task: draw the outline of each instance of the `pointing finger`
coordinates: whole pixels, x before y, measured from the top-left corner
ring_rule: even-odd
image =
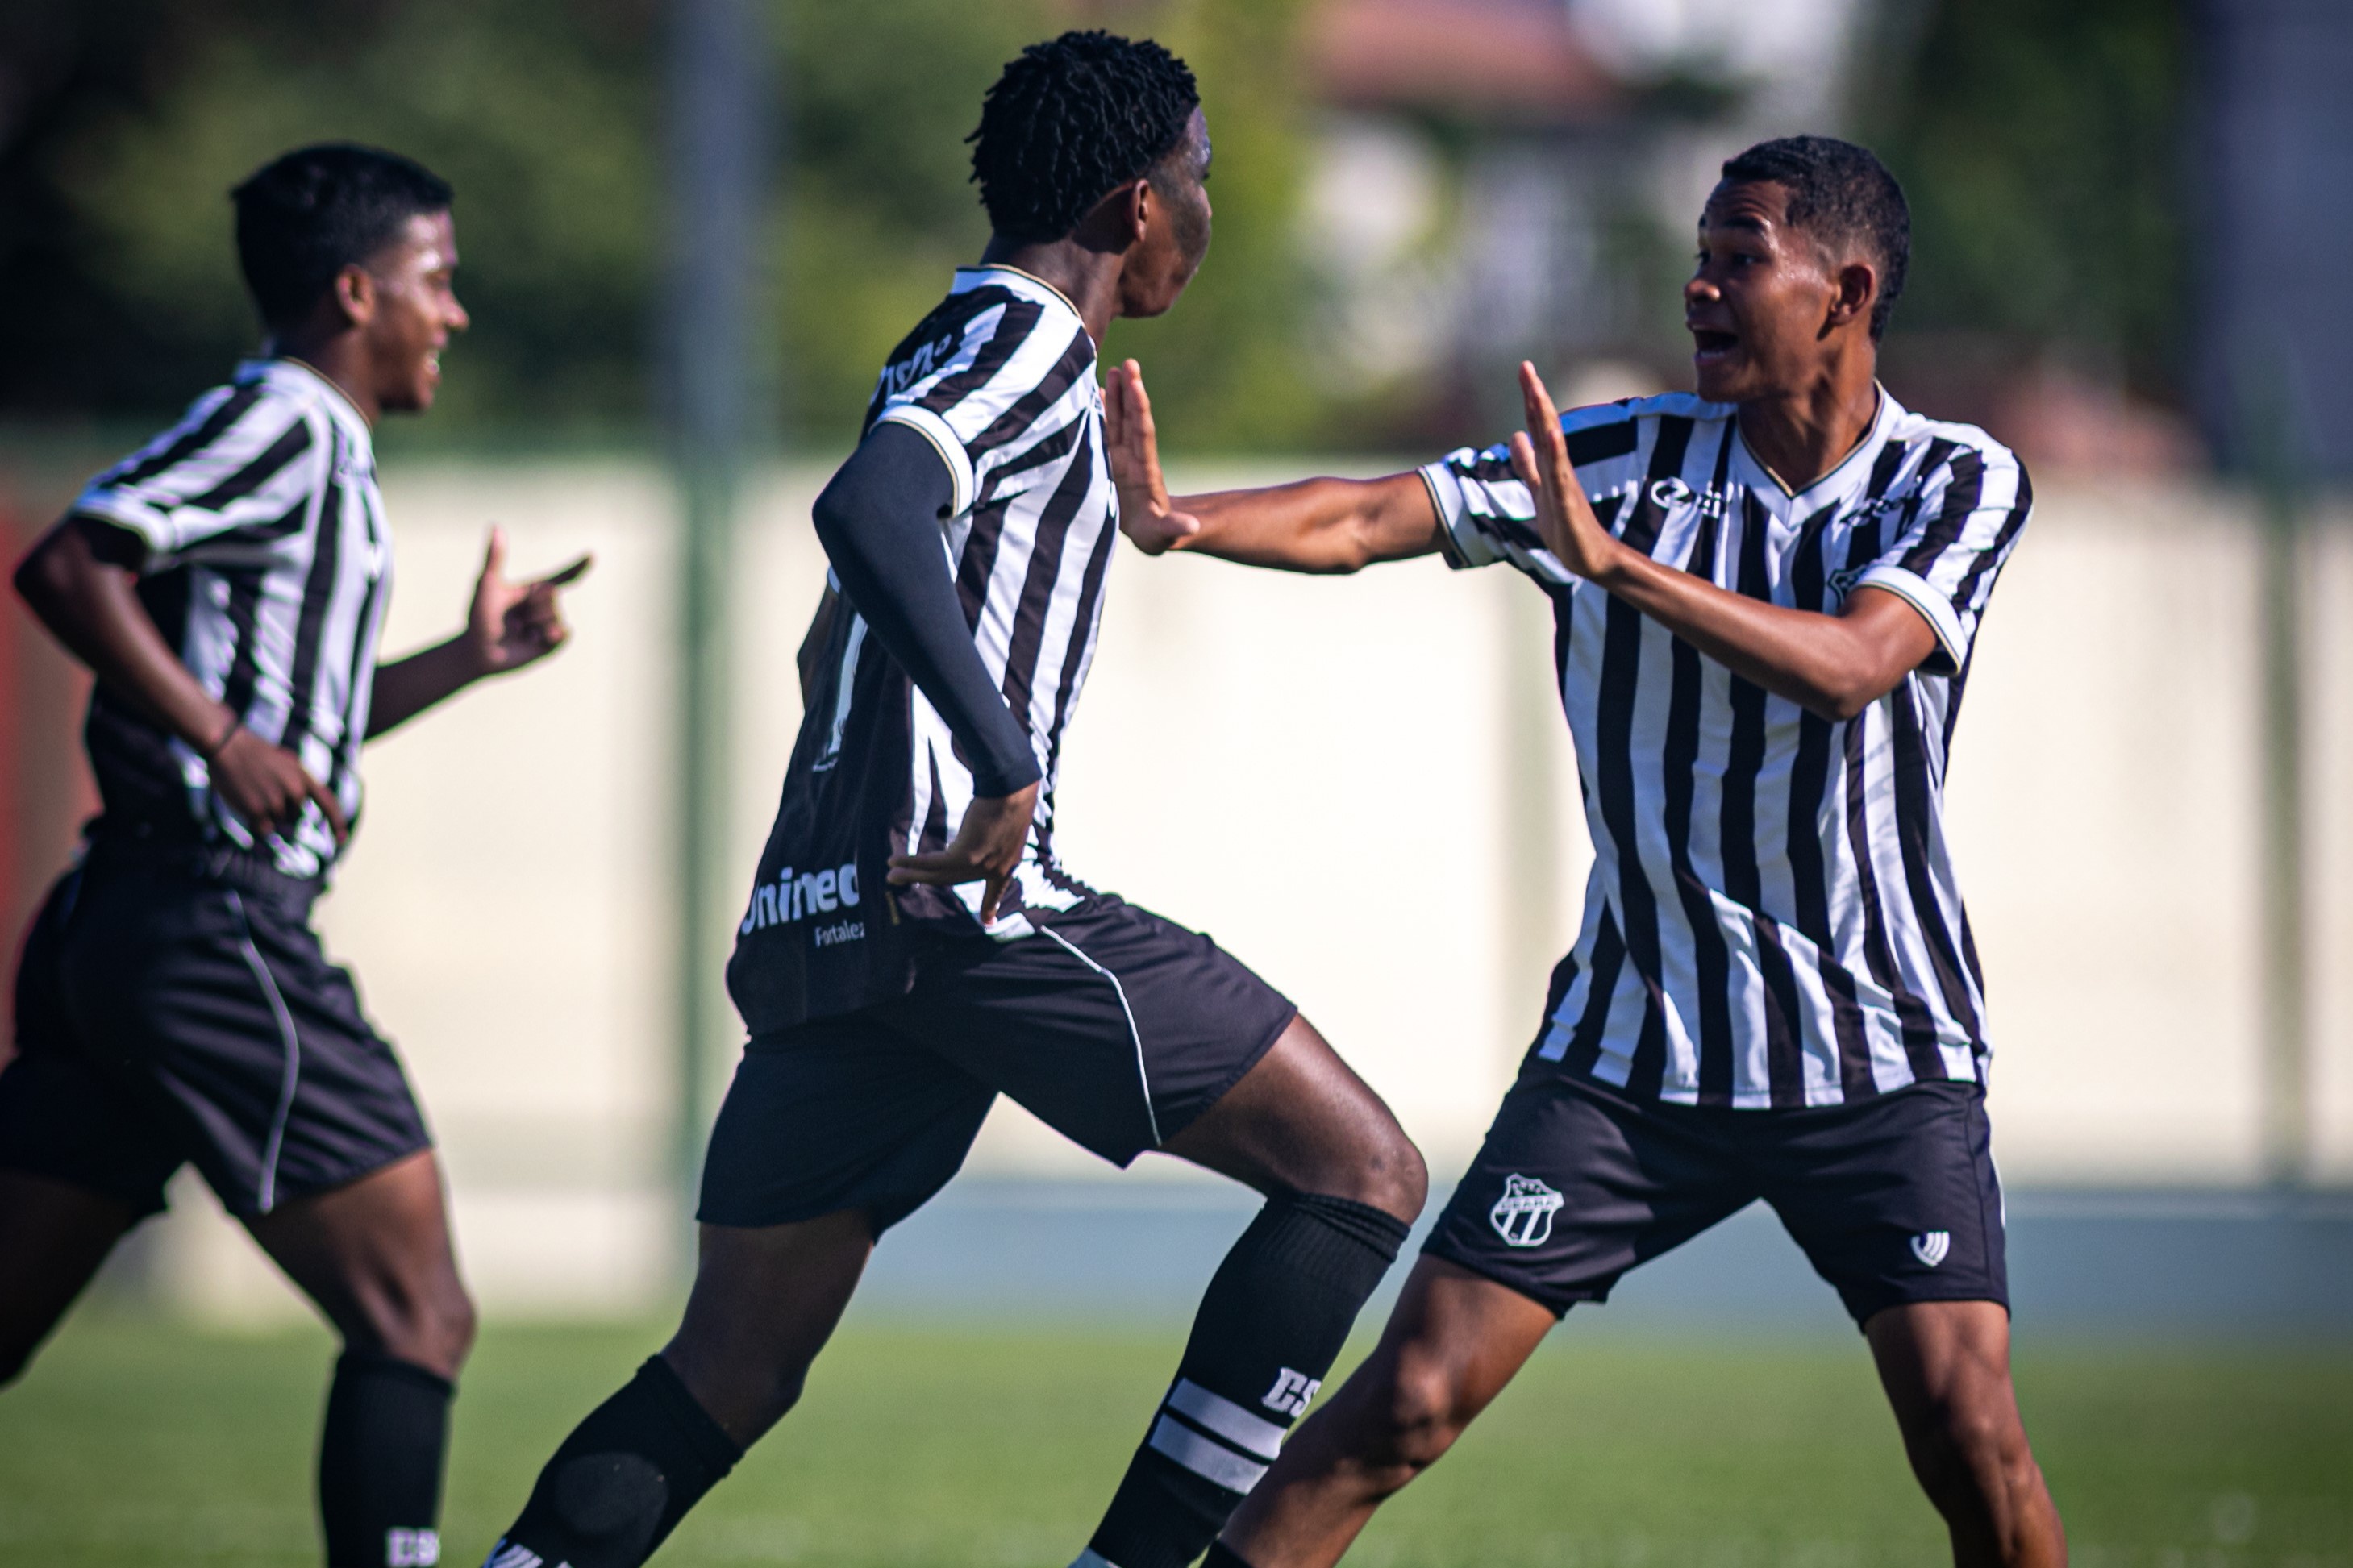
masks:
[[[593,564],[594,557],[592,552],[584,552],[579,558],[565,566],[533,582],[531,586],[534,591],[564,587],[576,582],[587,573]]]

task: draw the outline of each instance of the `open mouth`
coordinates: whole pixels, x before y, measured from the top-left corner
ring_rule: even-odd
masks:
[[[1736,335],[1727,331],[1695,327],[1691,329],[1694,343],[1694,359],[1703,363],[1719,360],[1729,355],[1738,344]]]

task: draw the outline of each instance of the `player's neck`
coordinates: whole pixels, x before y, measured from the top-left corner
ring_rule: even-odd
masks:
[[[1124,254],[1096,249],[1074,237],[1046,243],[1021,243],[993,236],[981,258],[982,266],[1006,266],[1028,274],[1053,287],[1071,303],[1098,349],[1118,309]]]
[[[365,344],[359,332],[348,329],[329,335],[298,331],[277,333],[264,349],[272,357],[290,359],[301,363],[334,385],[360,414],[371,429],[381,418],[381,405],[369,386]]]
[[[1743,401],[1738,406],[1738,428],[1748,451],[1792,494],[1800,493],[1839,466],[1868,436],[1878,415],[1880,395],[1875,376],[1875,354],[1844,357],[1812,383],[1799,389]]]

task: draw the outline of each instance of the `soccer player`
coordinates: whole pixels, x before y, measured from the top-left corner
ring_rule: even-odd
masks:
[[[1380,1502],[1443,1453],[1573,1304],[1603,1300],[1620,1275],[1763,1197],[1862,1328],[1921,1482],[1947,1521],[1957,1563],[2061,1563],[2063,1531],[2020,1423],[2010,1376],[2001,1200],[1988,1148],[1982,983],[1941,827],[1941,788],[1973,643],[1997,576],[2028,515],[2031,490],[2018,459],[1979,430],[1909,413],[1875,382],[1876,349],[1909,258],[1908,213],[1896,182],[1867,150],[1821,137],[1766,142],[1728,161],[1700,219],[1698,265],[1683,293],[1698,390],[1557,413],[1532,367],[1521,368],[1528,431],[1502,446],[1366,483],[1326,479],[1170,501],[1159,479],[1142,380],[1131,362],[1110,383],[1111,440],[1127,526],[1139,542],[1291,570],[1335,572],[1436,552],[1460,568],[1509,563],[1553,601],[1560,683],[1596,857],[1577,943],[1555,972],[1538,1034],[1477,1158],[1437,1226],[1373,1356],[1291,1444],[1211,1554],[1225,1568],[1306,1568],[1336,1561]]]
[[[448,184],[407,158],[340,144],[289,153],[234,191],[238,258],[268,331],[267,348],[152,443],[96,479],[17,569],[16,588],[51,632],[96,675],[85,735],[103,810],[34,921],[16,981],[16,1053],[0,1074],[0,1380],[14,1379],[123,1233],[165,1206],[165,1182],[188,1162],[343,1338],[321,1440],[318,1484],[329,1568],[400,1568],[434,1563],[448,1404],[474,1323],[451,1251],[440,1172],[402,1065],[365,1016],[348,973],[328,962],[308,917],[361,812],[361,746],[480,679],[531,664],[566,639],[556,593],[586,562],[538,584],[509,584],[496,530],[463,628],[442,644],[379,668],[376,641],[391,584],[392,543],[372,461],[371,429],[381,414],[429,408],[447,338],[469,323],[452,289],[458,260]]]
[[[1201,1553],[1309,1402],[1423,1201],[1421,1160],[1384,1106],[1286,1000],[1208,939],[1079,882],[1055,857],[1053,780],[1096,642],[1118,514],[1103,449],[1095,348],[1113,318],[1167,310],[1198,267],[1209,240],[1208,135],[1190,71],[1159,47],[1089,31],[1027,48],[987,93],[972,160],[994,237],[881,370],[860,446],[818,498],[814,517],[837,583],[812,637],[806,713],[728,974],[751,1041],[717,1120],[702,1179],[701,1266],[677,1335],[563,1442],[490,1561],[497,1568],[625,1568],[643,1562],[745,1448],[790,1410],[880,1237],[951,1179],[1000,1091],[1114,1164],[1155,1149],[1245,1182],[1268,1199],[1211,1279],[1175,1377],[1080,1564],[1178,1568]]]

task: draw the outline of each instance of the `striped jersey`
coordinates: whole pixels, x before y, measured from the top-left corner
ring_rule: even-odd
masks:
[[[241,363],[230,383],[200,395],[177,425],[87,485],[72,511],[130,531],[146,546],[137,592],[163,635],[206,692],[234,711],[255,736],[293,751],[356,825],[363,801],[357,758],[367,727],[379,630],[391,585],[392,552],[365,419],[324,376],[295,360],[269,359]],[[246,826],[211,787],[206,760],[100,683],[92,690],[85,737],[107,819],[115,824],[268,851],[280,870],[301,878],[323,874],[339,851],[321,809],[307,802],[297,823],[258,847]]]
[[[1749,1108],[1841,1104],[1927,1080],[1983,1081],[1988,1058],[1983,981],[1944,834],[1941,795],[1979,618],[2031,504],[2026,473],[2013,454],[1974,427],[1932,421],[1905,410],[1883,392],[1870,434],[1833,471],[1793,495],[1745,447],[1732,407],[1678,394],[1576,410],[1562,416],[1571,459],[1602,524],[1631,547],[1731,591],[1784,606],[1831,614],[1859,586],[1899,595],[1935,628],[1934,654],[1852,721],[1828,721],[1732,673],[1633,608],[1567,573],[1534,531],[1532,500],[1502,447],[1459,451],[1421,470],[1443,521],[1444,548],[1455,566],[1510,563],[1553,600],[1558,673],[1595,858],[1576,945],[1557,968],[1533,1058],[1649,1099]]]
[[[947,296],[894,350],[881,373],[863,426],[899,422],[927,438],[951,476],[950,516],[940,525],[940,570],[952,576],[975,644],[1013,714],[1025,727],[1043,777],[1034,824],[990,934],[1008,941],[1031,931],[1030,916],[1070,909],[1091,892],[1057,863],[1052,834],[1060,749],[1095,651],[1106,575],[1118,537],[1116,499],[1103,455],[1095,344],[1074,308],[1055,288],[1009,267],[959,268]],[[910,973],[909,928],[977,932],[981,886],[887,888],[888,857],[945,849],[975,794],[973,774],[943,718],[845,600],[817,664],[775,826],[740,926],[729,984],[754,1033],[876,1003],[904,991]]]

